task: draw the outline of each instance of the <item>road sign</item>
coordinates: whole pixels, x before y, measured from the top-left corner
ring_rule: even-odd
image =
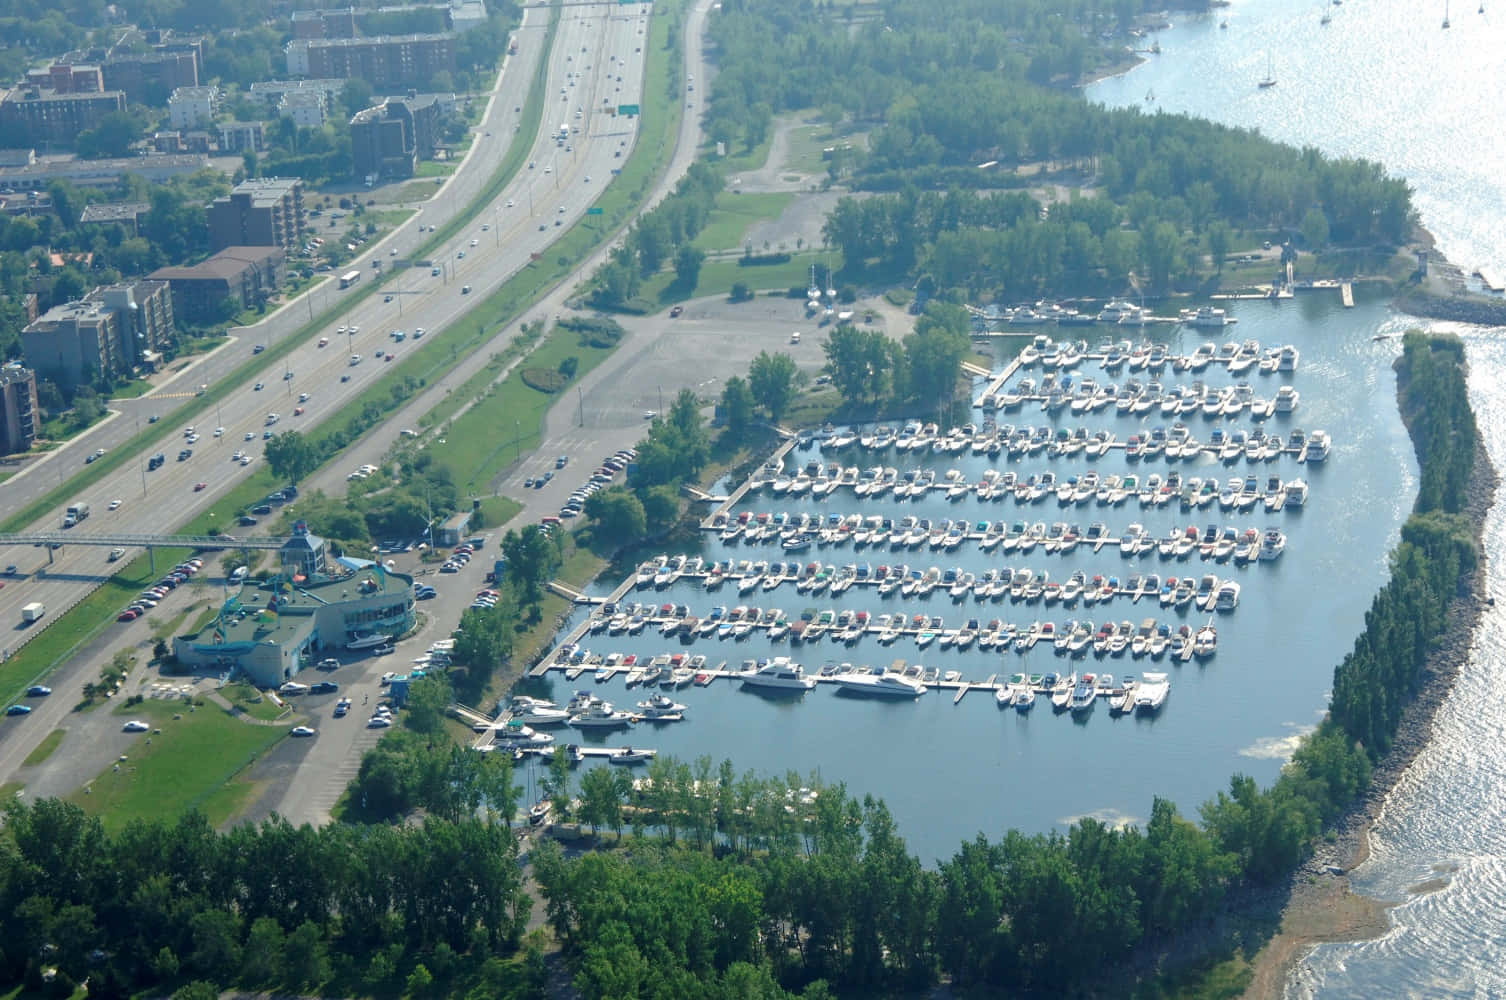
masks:
[[[603,209],[599,207],[588,207],[586,211],[586,215],[603,215]]]
[[[640,106],[637,104],[622,104],[618,106],[618,114],[630,116],[638,115],[640,112]]]

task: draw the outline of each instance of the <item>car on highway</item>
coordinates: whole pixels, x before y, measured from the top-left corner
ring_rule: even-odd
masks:
[[[260,391],[264,389],[264,383],[259,381],[253,385],[254,391]]]
[[[85,458],[85,464],[91,464],[104,456],[105,450],[101,448],[97,450],[93,453]]]
[[[473,238],[470,242],[470,246],[473,248],[477,247],[479,242],[477,239]]]
[[[677,305],[671,309],[669,314],[671,318],[677,318],[683,314],[683,306]]]
[[[506,202],[506,207],[511,208],[515,207],[514,199],[508,199],[507,204]]]
[[[320,694],[333,693],[338,691],[339,687],[338,683],[331,681],[322,681],[316,683],[310,687],[309,694]]]
[[[108,506],[108,510],[114,511],[119,509],[123,502],[119,497],[111,500]]]
[[[32,710],[30,706],[19,704],[12,704],[6,710],[6,716],[18,716],[30,714]]]
[[[117,561],[124,556],[125,552],[124,548],[112,548],[108,556],[108,561],[111,562]]]
[[[195,483],[193,490],[194,492],[198,492],[202,491],[207,488],[207,483],[202,481]]]
[[[52,689],[43,685],[33,685],[26,690],[27,697],[44,697],[48,696],[52,693]]]
[[[177,459],[179,462],[186,461],[192,456],[192,449],[184,448],[178,454]]]
[[[442,270],[437,266],[431,268],[431,276],[440,276]]]
[[[460,250],[457,254],[457,259],[465,259],[465,250]]]
[[[293,416],[300,416],[304,414],[305,408],[302,406],[296,406],[293,412]]]
[[[320,348],[327,346],[329,342],[329,337],[321,337],[318,342],[317,346]]]
[[[470,294],[471,290],[471,285],[464,285],[461,290],[462,294],[466,295]]]
[[[214,430],[213,435],[216,439],[222,437],[225,433],[225,427],[216,427]]]
[[[253,354],[257,355],[263,352],[267,347],[263,344],[256,344],[253,348]]]
[[[124,723],[122,730],[125,732],[135,733],[148,732],[151,727],[145,722],[138,720],[131,720]]]
[[[287,381],[292,379],[295,373],[290,370],[286,370],[282,380]]]
[[[316,731],[309,727],[300,725],[292,728],[289,735],[296,737],[312,737],[316,735]]]
[[[393,297],[390,293],[384,296],[384,303],[389,304],[393,301]]]

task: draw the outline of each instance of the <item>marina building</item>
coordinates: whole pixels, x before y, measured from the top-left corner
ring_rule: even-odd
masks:
[[[280,552],[281,574],[259,585],[250,582],[225,602],[218,617],[199,632],[174,639],[174,652],[181,663],[211,669],[244,671],[257,686],[276,687],[331,653],[344,648],[363,648],[398,637],[412,629],[415,622],[412,578],[374,564],[353,570],[327,557],[325,540],[311,534],[301,522]]]

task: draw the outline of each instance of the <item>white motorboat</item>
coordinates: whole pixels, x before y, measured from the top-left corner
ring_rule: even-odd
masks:
[[[737,675],[744,685],[748,687],[787,690],[812,690],[816,685],[816,679],[806,677],[800,664],[792,662],[789,657],[779,656],[763,662],[751,665]]]
[[[1309,463],[1320,463],[1326,461],[1330,453],[1331,443],[1328,434],[1322,430],[1314,430],[1308,437],[1306,445],[1301,456],[1302,461]]]
[[[1153,714],[1161,708],[1169,693],[1169,681],[1168,674],[1161,672],[1148,672],[1143,674],[1134,691],[1134,707],[1137,712],[1143,714]]]
[[[1218,587],[1214,596],[1214,609],[1223,612],[1233,611],[1238,605],[1241,589],[1241,585],[1235,580],[1224,580]]]
[[[646,764],[656,756],[657,751],[650,749],[636,749],[630,746],[622,748],[611,754],[608,758],[609,763],[621,765],[634,766]]]
[[[633,717],[628,712],[616,710],[610,702],[597,700],[569,718],[568,725],[574,728],[614,728],[628,725]]]
[[[684,717],[686,706],[673,700],[662,694],[655,694],[649,698],[636,704],[637,713],[644,721],[678,721]]]
[[[1098,688],[1092,675],[1084,675],[1073,688],[1069,697],[1067,707],[1074,714],[1081,714],[1091,710],[1098,694]]]
[[[837,675],[835,681],[841,691],[856,695],[893,698],[915,698],[926,693],[927,688],[922,681],[899,673],[887,672],[882,674],[866,673],[849,673]]]
[[[564,723],[569,719],[569,712],[558,707],[551,701],[519,695],[514,697],[510,706],[512,718],[533,725],[555,725]]]
[[[386,645],[393,636],[373,633],[358,633],[346,643],[346,649],[360,650],[373,648]]]
[[[494,745],[499,747],[516,748],[530,748],[551,746],[555,739],[552,734],[541,733],[516,719],[492,727]]]
[[[1262,537],[1258,554],[1258,561],[1272,561],[1278,558],[1283,553],[1286,543],[1286,536],[1279,529],[1271,528],[1266,531]]]
[[[1274,413],[1291,413],[1296,409],[1300,399],[1300,393],[1293,387],[1289,385],[1284,385],[1278,388],[1273,404]]]

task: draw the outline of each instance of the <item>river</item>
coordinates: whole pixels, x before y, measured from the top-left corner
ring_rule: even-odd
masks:
[[[1506,12],[1488,5],[1372,0],[1334,6],[1280,0],[1235,6],[1208,16],[1186,16],[1159,36],[1161,54],[1122,77],[1096,83],[1087,94],[1103,103],[1190,113],[1335,154],[1374,158],[1415,187],[1415,202],[1440,251],[1465,270],[1506,267],[1506,133],[1502,127],[1506,61]],[[1370,859],[1353,874],[1357,890],[1400,904],[1391,911],[1392,931],[1376,941],[1322,945],[1305,959],[1288,985],[1289,996],[1332,998],[1389,996],[1484,997],[1506,993],[1501,943],[1506,940],[1506,911],[1499,903],[1506,876],[1506,609],[1500,557],[1506,552],[1506,520],[1499,505],[1489,513],[1485,535],[1489,592],[1499,603],[1483,617],[1473,655],[1436,718],[1434,736],[1390,796],[1372,835]],[[1506,349],[1497,330],[1428,324],[1461,333],[1469,346],[1471,397],[1491,456],[1498,469],[1506,462]],[[1268,65],[1279,83],[1273,88],[1256,88]],[[1391,325],[1417,325],[1398,316]],[[1332,23],[1319,24],[1325,8]]]

